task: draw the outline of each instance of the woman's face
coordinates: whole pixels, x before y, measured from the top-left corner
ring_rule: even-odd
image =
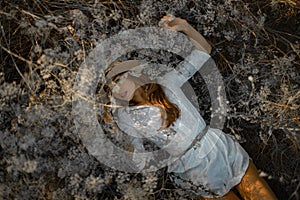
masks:
[[[129,101],[133,98],[135,90],[137,89],[137,87],[133,79],[126,73],[116,77],[114,81],[116,83],[113,87],[112,90],[112,96],[120,100]]]

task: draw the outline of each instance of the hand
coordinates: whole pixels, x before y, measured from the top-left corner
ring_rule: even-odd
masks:
[[[189,24],[186,20],[179,18],[177,18],[169,14],[168,14],[162,18],[159,23],[159,25],[165,28],[176,31],[180,31],[187,35],[191,40],[194,44],[196,49],[203,51],[209,54],[210,54],[212,48],[211,46],[201,34]]]
[[[179,18],[177,18],[170,14],[168,14],[162,18],[159,23],[159,25],[165,28],[176,31],[183,31],[183,32],[187,30],[188,26],[188,24],[186,20]]]

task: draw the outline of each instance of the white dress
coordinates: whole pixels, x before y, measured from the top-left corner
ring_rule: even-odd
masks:
[[[180,110],[180,116],[175,122],[173,126],[159,130],[162,121],[159,108],[152,106],[136,106],[120,108],[118,110],[117,124],[122,131],[131,135],[135,136],[132,142],[134,146],[134,154],[145,151],[141,138],[146,138],[165,150],[172,156],[180,156],[180,158],[168,165],[168,172],[172,172],[174,182],[182,189],[189,190],[195,195],[199,195],[207,198],[211,198],[224,195],[233,187],[238,184],[245,173],[249,163],[249,157],[245,150],[230,136],[217,129],[209,128],[206,133],[199,141],[193,142],[196,137],[206,126],[205,122],[197,110],[186,97],[180,87],[202,66],[210,59],[210,56],[202,51],[194,50],[187,59],[188,62],[184,61],[176,71],[171,71],[156,81],[163,86],[168,99],[178,106]],[[139,167],[143,168],[145,162]],[[195,145],[190,147],[191,143]]]

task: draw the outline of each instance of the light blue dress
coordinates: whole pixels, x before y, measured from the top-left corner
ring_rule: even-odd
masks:
[[[189,190],[195,195],[211,198],[224,195],[233,187],[238,184],[245,173],[249,163],[249,157],[245,150],[230,136],[217,129],[209,128],[206,133],[197,143],[192,143],[196,137],[206,126],[205,122],[197,110],[184,94],[180,87],[190,78],[210,59],[210,56],[204,52],[198,50],[194,50],[183,63],[181,63],[177,69],[168,73],[157,79],[157,82],[162,85],[169,100],[178,106],[181,112],[180,116],[175,122],[173,126],[159,130],[162,122],[160,109],[153,106],[137,106],[118,108],[117,123],[121,130],[133,136],[134,154],[145,151],[141,138],[146,138],[165,150],[172,156],[180,156],[180,158],[168,165],[168,172],[172,172],[174,175],[173,179],[178,188]],[[137,161],[141,168],[145,167],[146,162],[141,161]],[[191,143],[195,145],[190,147]],[[185,152],[182,156],[179,154]]]

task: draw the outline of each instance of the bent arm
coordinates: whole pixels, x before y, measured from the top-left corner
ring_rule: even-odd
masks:
[[[204,51],[209,54],[211,53],[212,48],[211,46],[203,36],[187,22],[186,21],[186,26],[184,30],[182,32],[186,34],[191,40],[194,44],[196,48],[197,49],[203,51]]]
[[[169,14],[168,14],[161,19],[160,24],[164,26],[166,28],[171,30],[183,32],[185,34],[186,34],[193,43],[195,45],[196,49],[203,51],[209,54],[211,53],[212,48],[211,46],[203,36],[186,21],[185,19],[177,18]]]
[[[212,47],[202,35],[188,23],[185,19],[177,18],[173,16],[168,14],[161,19],[160,24],[166,28],[175,31],[179,31],[183,33],[191,40],[194,45],[196,49],[192,51],[190,55],[186,57],[184,61],[178,65],[178,67],[174,70],[165,75],[161,80],[161,83],[172,85],[179,85],[180,87],[198,71],[202,66],[206,64],[210,57],[209,54],[211,53]]]

